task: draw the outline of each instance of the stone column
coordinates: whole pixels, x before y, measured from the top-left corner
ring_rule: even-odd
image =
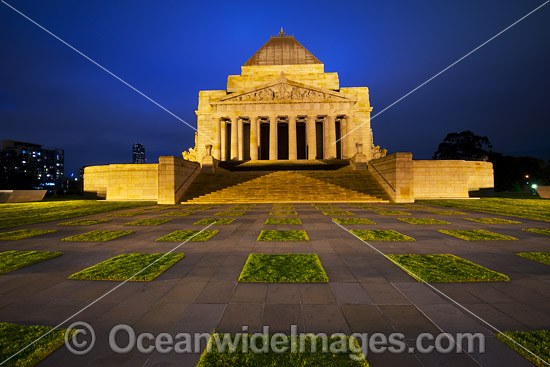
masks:
[[[219,119],[220,123],[220,133],[221,139],[220,148],[220,160],[225,161],[226,159],[226,123],[223,119]]]
[[[277,134],[278,130],[277,129],[278,125],[277,116],[273,115],[269,117],[270,121],[270,136],[269,155],[269,159],[272,160],[277,160],[278,158],[278,141]]]
[[[296,127],[296,116],[290,116],[289,114],[288,119],[288,135],[289,143],[288,141],[289,147],[289,160],[297,160],[297,148]]]
[[[306,122],[306,140],[308,148],[308,160],[315,160],[317,152],[316,143],[316,135],[315,116],[309,115],[308,114]]]
[[[238,159],[238,122],[239,118],[237,117],[235,118],[230,118],[231,124],[231,159],[234,160]]]
[[[325,157],[329,159],[336,159],[336,142],[335,119],[335,115],[328,115],[326,118],[326,124],[328,132],[324,133],[328,136],[325,151]]]
[[[243,145],[244,139],[244,132],[243,134],[244,128],[244,121],[241,117],[236,120],[238,121],[237,125],[238,131],[238,160],[241,161],[244,159],[244,143]]]
[[[250,119],[250,156],[251,160],[258,160],[258,134],[257,130],[258,126],[258,117],[256,116],[251,116]]]
[[[347,131],[346,127],[347,123],[347,116],[341,119],[340,124],[340,132],[341,140],[340,142],[342,159],[348,158],[347,155],[347,151],[345,142],[347,138],[348,137],[343,137],[346,135]]]
[[[215,142],[214,144],[213,155],[215,159],[221,160],[221,143],[222,145],[221,136],[221,122],[219,118],[213,118],[214,130],[214,138]]]

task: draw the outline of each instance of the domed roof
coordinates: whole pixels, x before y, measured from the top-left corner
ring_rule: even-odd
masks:
[[[318,59],[294,38],[294,36],[286,36],[282,28],[278,36],[272,36],[243,66],[277,65],[319,64],[323,64]]]

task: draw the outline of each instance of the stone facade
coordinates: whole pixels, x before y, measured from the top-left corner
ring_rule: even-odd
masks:
[[[361,143],[368,160],[372,157],[372,132],[370,124],[371,108],[368,87],[340,88],[337,73],[325,73],[323,64],[292,37],[282,33],[267,42],[241,69],[241,75],[229,75],[226,90],[200,91],[197,114],[198,138],[197,148],[199,160],[206,156],[207,145],[212,145],[212,157],[218,160],[284,160],[345,159],[352,158],[356,152],[356,143]]]

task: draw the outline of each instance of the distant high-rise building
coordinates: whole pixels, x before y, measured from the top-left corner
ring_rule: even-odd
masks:
[[[45,150],[41,145],[30,143],[11,140],[2,140],[0,154],[0,186],[7,189],[44,188],[52,189],[61,188],[64,175],[64,151],[60,149]]]
[[[145,152],[145,148],[141,143],[137,143],[133,145],[133,163],[136,164],[142,164],[146,163]]]

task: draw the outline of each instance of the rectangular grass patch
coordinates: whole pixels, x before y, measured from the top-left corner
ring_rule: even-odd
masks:
[[[333,221],[339,224],[344,225],[372,225],[377,224],[365,218],[332,218]]]
[[[191,241],[197,241],[201,242],[208,241],[212,237],[220,231],[218,230],[205,230],[201,231],[195,230],[178,230],[171,233],[156,240],[158,242],[170,242],[174,241],[179,242],[183,242],[188,240]]]
[[[539,234],[546,235],[550,236],[550,229],[523,229],[523,231],[525,231]]]
[[[250,254],[242,271],[239,278],[239,282],[254,282],[293,283],[328,282],[328,278],[324,269],[317,255],[315,254]]]
[[[525,258],[539,262],[543,264],[550,265],[550,253],[548,252],[528,252],[526,253],[517,253],[517,255]]]
[[[0,274],[7,273],[21,268],[27,266],[47,260],[63,255],[61,252],[50,252],[28,251],[7,251],[0,253]]]
[[[271,215],[297,215],[297,212],[295,211],[272,211],[268,214]]]
[[[351,204],[350,205],[359,208],[357,209],[366,210],[383,210],[384,208],[377,206],[370,205],[366,204]]]
[[[257,240],[258,241],[309,241],[308,235],[305,230],[262,230]]]
[[[195,211],[181,211],[177,212],[170,212],[160,215],[163,216],[187,216],[191,215],[195,213]]]
[[[321,212],[325,215],[332,216],[353,215],[355,214],[348,211],[338,210],[324,210]]]
[[[57,225],[93,225],[108,222],[112,220],[108,219],[79,219],[81,220],[77,220],[66,222],[60,223]]]
[[[287,224],[296,225],[302,224],[301,220],[298,218],[268,218],[265,222],[266,225]]]
[[[215,214],[215,216],[241,216],[245,214],[247,212],[243,211],[223,211]]]
[[[236,218],[204,218],[192,224],[195,225],[208,225],[212,224],[219,225],[228,225],[234,222]]]
[[[405,235],[393,230],[351,230],[351,232],[359,238],[364,241],[415,241],[415,239]]]
[[[89,280],[101,280],[124,281],[135,275],[130,281],[151,281],[184,257],[184,254],[169,253],[165,254],[161,253],[151,254],[131,253],[133,254],[123,254],[109,259],[71,275],[68,279]]]
[[[240,204],[233,207],[229,208],[230,212],[232,210],[248,210],[253,209],[256,204]]]
[[[468,215],[468,213],[465,213],[457,211],[443,210],[427,210],[428,213],[440,215]]]
[[[505,219],[499,218],[463,218],[463,219],[475,222],[487,224],[519,224],[522,222]]]
[[[517,238],[485,230],[439,230],[439,232],[458,238],[469,241],[476,241],[499,240],[517,240]]]
[[[124,212],[109,214],[106,216],[111,217],[128,217],[141,215],[145,214],[145,212],[139,211],[135,212]]]
[[[253,338],[247,334],[237,336],[228,334],[213,333],[208,344],[212,349],[205,349],[196,367],[239,366],[279,366],[283,367],[294,366],[330,366],[353,367],[369,367],[356,339],[345,335],[331,336],[327,337],[326,345],[323,347],[324,339],[310,335],[297,336],[295,340],[297,344],[296,350],[304,352],[291,353],[291,345],[293,341],[291,336],[281,334],[258,337]],[[268,353],[254,353],[250,347],[253,343],[259,350],[266,349]],[[222,349],[222,345],[231,344],[235,347]],[[336,353],[331,352],[331,346],[335,346]],[[282,351],[273,350],[273,344]],[[337,349],[341,346],[345,348]]]
[[[532,331],[509,331],[497,334],[497,338],[521,355],[536,366],[544,366],[550,364],[550,331],[546,330],[536,330]],[[533,356],[533,354],[541,358],[541,359],[547,363],[545,364],[537,358]],[[517,345],[517,343],[529,350],[532,354]]]
[[[380,210],[374,212],[381,215],[390,215],[394,216],[403,215],[411,215],[411,213],[401,211],[387,210]]]
[[[147,225],[158,225],[166,223],[172,221],[172,219],[141,219],[143,220],[139,220],[131,222],[125,223],[124,225],[136,226]]]
[[[60,241],[100,241],[104,242],[112,240],[124,236],[134,233],[134,231],[93,231],[82,234],[64,238]]]
[[[274,204],[272,208],[272,210],[294,210],[294,205],[292,204]]]
[[[57,230],[38,230],[22,229],[24,230],[19,230],[7,232],[0,233],[0,240],[17,240],[29,238],[51,233],[57,232]]]
[[[399,220],[406,223],[418,225],[439,225],[450,224],[450,222],[429,218],[396,218]]]
[[[437,282],[474,282],[497,281],[509,281],[509,278],[505,275],[488,269],[472,262],[450,254],[442,254],[424,255],[408,254],[406,255],[385,255],[390,259],[403,266],[404,270],[414,277],[412,274],[414,274],[426,282],[430,283]]]
[[[65,336],[66,329],[56,329],[47,326],[31,325],[33,326],[1,322],[0,325],[0,361],[3,362],[13,356],[13,358],[6,362],[3,366],[33,366],[45,358],[51,353],[63,345]]]

